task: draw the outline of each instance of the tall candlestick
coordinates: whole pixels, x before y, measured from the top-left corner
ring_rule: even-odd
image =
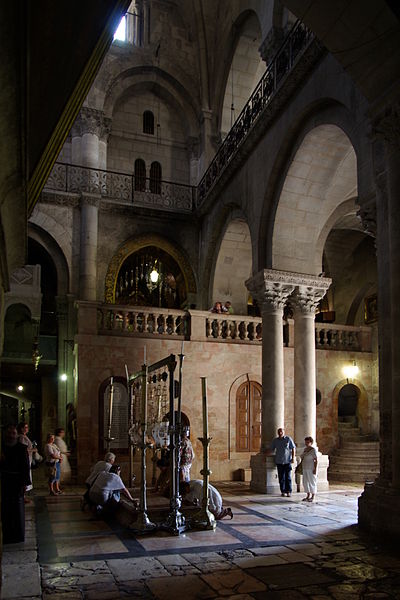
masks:
[[[114,388],[113,381],[113,377],[111,377],[110,384],[110,388],[109,407],[109,411],[108,432],[108,437],[111,438],[112,417],[113,403]]]
[[[205,377],[201,377],[202,385],[202,401],[203,423],[203,436],[206,440],[208,437],[208,421],[207,398],[207,388],[206,390],[207,378]]]
[[[144,363],[142,364],[146,364],[146,346],[144,346]]]
[[[181,347],[181,355],[183,355],[184,349],[184,340],[182,340]]]

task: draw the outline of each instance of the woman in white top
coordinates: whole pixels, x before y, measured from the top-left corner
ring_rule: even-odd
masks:
[[[307,494],[303,501],[313,502],[314,500],[317,489],[317,450],[312,446],[313,442],[313,438],[309,436],[305,438],[305,447],[301,455],[301,459],[303,468],[303,484],[304,490]]]
[[[55,438],[54,434],[47,434],[47,443],[44,448],[45,462],[47,472],[50,495],[57,495],[62,493],[59,487],[60,475],[60,467],[62,459],[62,455],[59,449],[55,444]]]
[[[105,507],[110,508],[120,501],[120,493],[123,493],[127,498],[133,502],[135,502],[129,491],[125,486],[120,476],[121,469],[119,465],[113,465],[109,471],[100,472],[96,478],[89,491],[89,498],[92,503],[96,505],[98,510],[100,510]]]
[[[55,434],[55,444],[59,449],[62,455],[62,460],[60,464],[60,482],[65,483],[70,483],[71,479],[71,469],[68,457],[70,453],[66,444],[64,440],[65,432],[64,428],[57,428]]]

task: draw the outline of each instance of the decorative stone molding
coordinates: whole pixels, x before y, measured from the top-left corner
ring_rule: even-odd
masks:
[[[376,238],[377,228],[377,212],[375,196],[368,201],[364,203],[360,204],[360,208],[357,213],[357,217],[361,220],[362,225],[366,234]]]
[[[80,207],[89,206],[87,205],[93,206],[97,208],[99,208],[101,198],[101,194],[90,194],[83,192],[81,193],[80,202]]]
[[[264,269],[245,282],[247,288],[264,310],[270,308],[277,310],[283,308],[289,296],[296,290],[297,296],[293,299],[305,306],[309,306],[311,301],[318,303],[319,299],[323,297],[331,284],[332,280],[328,278],[282,271]],[[298,300],[298,298],[303,298],[303,300]]]
[[[107,141],[111,129],[112,119],[106,117],[103,111],[83,106],[72,128],[71,133],[72,137],[80,137],[87,133],[96,135],[103,141]]]

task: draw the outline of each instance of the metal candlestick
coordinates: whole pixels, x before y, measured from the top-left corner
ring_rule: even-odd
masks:
[[[209,509],[209,478],[212,472],[209,468],[209,445],[212,438],[208,437],[208,415],[207,402],[206,379],[205,377],[201,377],[202,383],[202,397],[203,419],[203,437],[198,439],[200,440],[203,446],[203,468],[200,472],[203,476],[203,495],[201,508],[191,519],[190,523],[192,528],[207,530],[214,530],[216,527],[216,519]]]
[[[103,439],[106,441],[106,446],[107,452],[109,452],[111,448],[111,443],[115,438],[111,437],[112,421],[113,397],[114,399],[114,388],[113,377],[111,377],[110,380],[110,390],[109,405],[108,422],[107,435],[108,436]]]

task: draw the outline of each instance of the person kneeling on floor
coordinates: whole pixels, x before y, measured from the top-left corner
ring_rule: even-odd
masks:
[[[120,476],[121,468],[120,466],[114,464],[109,471],[100,472],[89,490],[89,499],[92,505],[96,507],[97,514],[101,514],[106,509],[107,511],[115,509],[120,501],[120,493],[124,494],[127,498],[133,502],[136,509],[137,504],[124,484]]]
[[[200,506],[203,498],[203,480],[192,480],[189,482],[180,482],[180,490],[185,503],[197,506]],[[216,520],[220,520],[229,515],[232,520],[233,514],[230,507],[224,508],[221,495],[217,489],[210,484],[208,484],[209,494],[209,511],[215,516]]]

